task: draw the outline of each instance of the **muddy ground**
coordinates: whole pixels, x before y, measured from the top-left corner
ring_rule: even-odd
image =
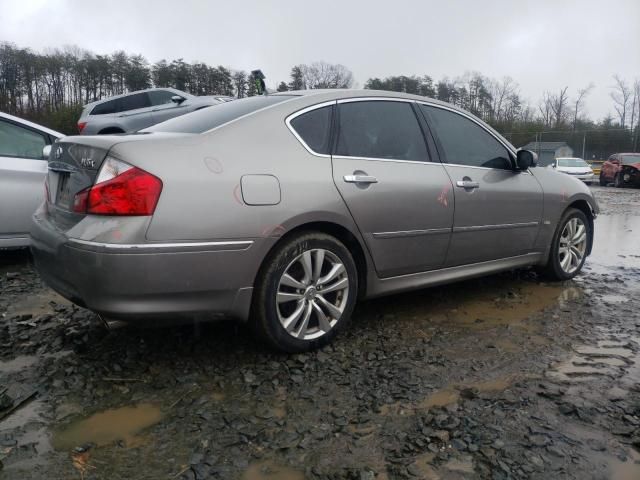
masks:
[[[0,253],[0,478],[5,479],[355,479],[422,479],[505,478],[640,480],[640,191],[593,187],[603,211],[596,223],[596,246],[579,278],[562,284],[543,283],[532,271],[519,271],[359,304],[350,328],[335,343],[319,352],[289,356],[273,354],[253,339],[247,329],[232,323],[155,329],[125,328],[107,331],[96,316],[65,301],[41,284],[27,253]]]

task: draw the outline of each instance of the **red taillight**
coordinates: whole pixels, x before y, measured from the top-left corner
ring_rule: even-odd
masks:
[[[149,173],[120,161],[107,157],[98,177],[99,183],[77,193],[74,199],[74,212],[100,215],[152,215],[158,202],[162,187],[162,181]]]
[[[83,133],[82,132],[85,127],[87,123],[88,122],[78,122],[77,125],[79,133]]]

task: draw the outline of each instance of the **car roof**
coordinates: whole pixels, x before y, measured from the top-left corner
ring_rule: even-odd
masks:
[[[12,121],[38,130],[48,134],[54,137],[59,138],[64,137],[65,135],[52,129],[50,129],[44,126],[6,113],[0,112],[0,118],[4,118]]]

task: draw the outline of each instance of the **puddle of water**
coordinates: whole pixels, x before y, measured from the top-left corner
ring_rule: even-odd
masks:
[[[302,472],[286,467],[275,464],[273,461],[268,460],[255,463],[249,466],[242,476],[242,480],[304,480],[304,476]]]
[[[134,406],[128,406],[96,413],[90,417],[72,423],[66,427],[54,433],[52,444],[56,450],[68,450],[87,443],[93,443],[99,446],[105,446],[121,440],[128,446],[133,446],[141,440],[136,436],[141,431],[157,423],[162,419],[163,415],[159,407],[152,404],[144,403]]]
[[[616,458],[609,461],[609,480],[638,480],[640,477],[640,454],[632,449],[628,453],[629,456],[625,462],[623,462]]]
[[[420,404],[420,408],[442,407],[456,403],[459,399],[461,389],[469,388],[480,393],[498,392],[507,389],[516,379],[517,375],[508,375],[506,376],[484,381],[472,382],[456,385],[451,385],[436,391],[425,398]]]
[[[594,244],[592,253],[585,264],[590,267],[596,266],[595,270],[600,270],[603,266],[607,271],[612,267],[640,268],[640,247],[637,239],[640,232],[640,216],[620,215],[599,215],[595,222],[594,235]]]
[[[578,353],[582,355],[594,357],[608,357],[615,356],[619,357],[628,358],[632,357],[635,354],[629,349],[625,348],[603,347],[583,346],[573,349]]]

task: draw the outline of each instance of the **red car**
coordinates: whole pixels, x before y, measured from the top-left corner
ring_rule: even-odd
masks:
[[[600,173],[599,181],[601,186],[605,186],[610,183],[613,183],[615,187],[634,186],[640,187],[640,153],[617,153],[610,156],[608,160],[603,164]]]

